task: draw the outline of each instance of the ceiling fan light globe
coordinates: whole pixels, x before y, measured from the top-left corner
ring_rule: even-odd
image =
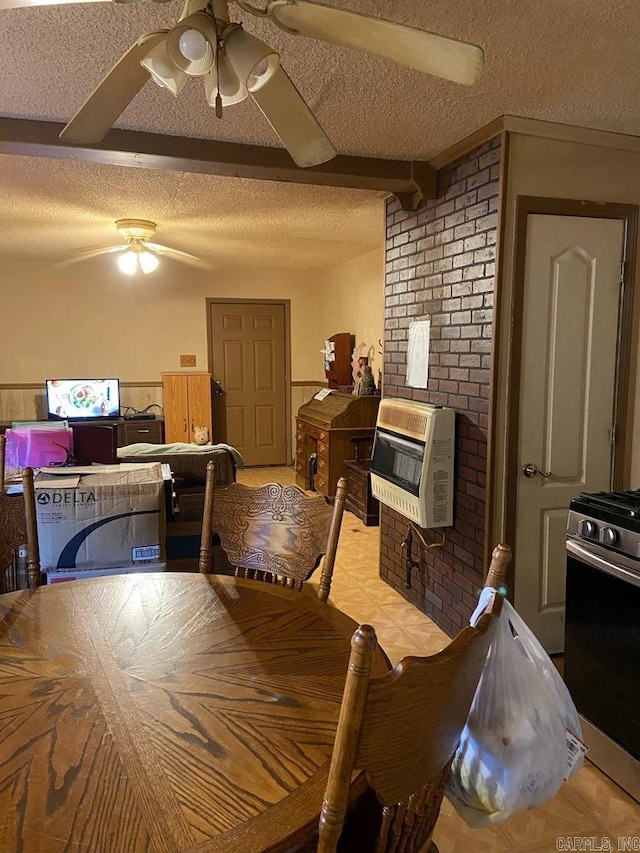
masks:
[[[131,250],[128,250],[120,255],[117,259],[117,263],[120,270],[123,273],[130,276],[134,275],[138,269],[138,258],[136,253]]]
[[[280,62],[279,54],[268,45],[257,38],[245,32],[241,26],[237,25],[230,28],[229,32],[225,34],[225,47],[228,59],[236,75],[249,92],[256,91],[268,82],[278,69]]]
[[[279,67],[279,56],[273,54],[272,55],[260,61],[254,68],[249,76],[247,87],[250,92],[255,92],[268,82]]]
[[[139,252],[137,259],[141,270],[145,275],[153,272],[159,267],[159,259],[151,253],[147,251]]]
[[[183,88],[188,78],[187,74],[179,69],[171,60],[167,52],[166,41],[158,45],[139,63],[150,72],[153,82],[159,86],[165,88],[177,97]]]
[[[181,21],[168,32],[166,39],[166,48],[169,59],[179,70],[190,76],[202,76],[208,73],[214,65],[218,39],[218,31],[214,19],[204,12],[196,12]]]
[[[192,62],[197,62],[201,60],[205,57],[207,50],[207,42],[202,33],[194,29],[187,29],[181,33],[178,42],[180,51],[184,57]]]
[[[216,65],[205,77],[205,94],[208,103],[211,107],[215,107],[216,96],[219,90],[223,107],[230,106],[241,102],[248,97],[248,91],[235,73],[225,53],[221,51]]]

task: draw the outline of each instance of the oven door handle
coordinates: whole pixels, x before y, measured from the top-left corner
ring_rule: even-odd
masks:
[[[590,566],[596,569],[601,570],[617,578],[630,582],[636,586],[640,586],[640,575],[617,564],[614,564],[590,550],[570,539],[566,541],[566,548],[568,553]]]

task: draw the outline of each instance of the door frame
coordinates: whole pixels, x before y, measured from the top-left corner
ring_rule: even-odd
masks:
[[[612,488],[625,488],[630,471],[633,427],[632,380],[636,373],[631,371],[632,340],[637,321],[634,310],[638,220],[638,207],[634,205],[527,196],[516,196],[513,293],[510,357],[507,368],[507,380],[510,389],[506,414],[505,497],[505,515],[504,519],[505,541],[515,543],[520,400],[524,291],[528,216],[532,214],[574,216],[622,220],[624,224],[622,293],[618,318],[614,405],[616,436],[613,454]],[[512,590],[516,579],[512,575],[509,584]]]
[[[284,309],[285,389],[286,459],[290,461],[293,457],[291,413],[291,329],[290,314],[291,303],[290,299],[235,298],[228,297],[206,297],[205,302],[206,316],[208,369],[214,379],[213,362],[213,336],[211,320],[211,304],[243,304],[282,305]]]

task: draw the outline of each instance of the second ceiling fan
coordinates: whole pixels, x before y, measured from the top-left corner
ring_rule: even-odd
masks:
[[[79,144],[96,143],[101,140],[129,103],[150,77],[177,97],[189,76],[203,76],[207,101],[221,117],[223,109],[251,97],[263,113],[297,165],[301,167],[316,166],[336,156],[334,147],[282,66],[277,52],[230,19],[227,0],[186,0],[181,16],[174,27],[144,34],[112,68],[59,135],[67,141]],[[384,19],[347,11],[308,0],[269,0],[265,9],[259,9],[242,0],[233,0],[243,11],[270,21],[288,34],[307,36],[386,58],[422,72],[465,85],[476,84],[482,70],[484,53],[480,47]],[[51,0],[0,0],[0,9],[26,5],[51,4]],[[52,0],[56,3],[76,0]]]
[[[116,229],[125,242],[116,245],[87,247],[75,251],[72,257],[62,262],[60,266],[66,266],[106,254],[117,254],[120,271],[130,276],[140,272],[146,275],[155,271],[159,264],[158,256],[165,256],[199,269],[208,269],[208,264],[191,254],[151,241],[157,227],[155,222],[149,220],[128,218],[115,220]]]

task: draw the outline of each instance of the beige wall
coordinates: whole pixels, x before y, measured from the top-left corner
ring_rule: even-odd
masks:
[[[381,243],[380,248],[343,264],[322,272],[322,294],[318,324],[322,341],[336,333],[349,331],[355,335],[356,345],[363,342],[369,345],[368,353],[376,382],[383,363],[378,342],[383,339],[384,308],[384,249]]]
[[[3,333],[0,337],[0,385],[36,385],[25,389],[0,389],[0,421],[43,416],[41,387],[48,376],[113,375],[125,383],[160,383],[160,372],[179,369],[179,354],[196,354],[198,369],[208,369],[206,297],[285,299],[291,300],[291,382],[310,384],[294,386],[292,394],[292,415],[314,393],[313,383],[325,383],[321,350],[324,339],[333,333],[347,330],[373,345],[382,335],[383,299],[383,233],[381,229],[379,250],[327,270],[288,270],[200,272],[166,260],[152,277],[128,279],[118,272],[111,257],[63,268],[41,263],[24,263],[2,260],[0,291]],[[159,387],[123,388],[123,406],[162,401]]]
[[[321,335],[313,343],[309,335],[309,325],[318,315],[322,290],[318,285],[318,271],[280,270],[202,273],[165,260],[158,271],[147,278],[127,279],[114,269],[113,259],[99,259],[63,269],[46,264],[2,262],[2,337],[0,341],[0,384],[41,382],[50,375],[114,375],[125,381],[159,381],[161,372],[178,369],[180,353],[196,354],[198,368],[208,368],[205,299],[210,297],[291,299],[292,381],[323,379],[322,362],[317,352]]]
[[[585,131],[585,142],[568,141],[510,132],[506,188],[503,192],[502,229],[503,258],[501,266],[499,299],[501,316],[507,317],[511,315],[514,258],[515,214],[516,197],[521,195],[640,205],[640,152],[595,144],[589,139],[589,132]],[[504,413],[508,404],[508,383],[504,380],[510,344],[510,323],[503,323],[499,351],[500,355],[499,374],[502,378],[496,385],[498,419],[495,426],[497,441],[495,462],[499,473],[504,467]],[[640,422],[635,417],[631,466],[627,474],[627,486],[640,487]],[[496,521],[498,525],[504,510],[502,490],[504,479],[498,472],[495,483]],[[631,404],[640,413],[640,388],[636,385],[638,352],[632,353],[631,382],[636,391]],[[635,291],[640,300],[640,263],[636,271]],[[493,535],[500,537],[499,525]]]

